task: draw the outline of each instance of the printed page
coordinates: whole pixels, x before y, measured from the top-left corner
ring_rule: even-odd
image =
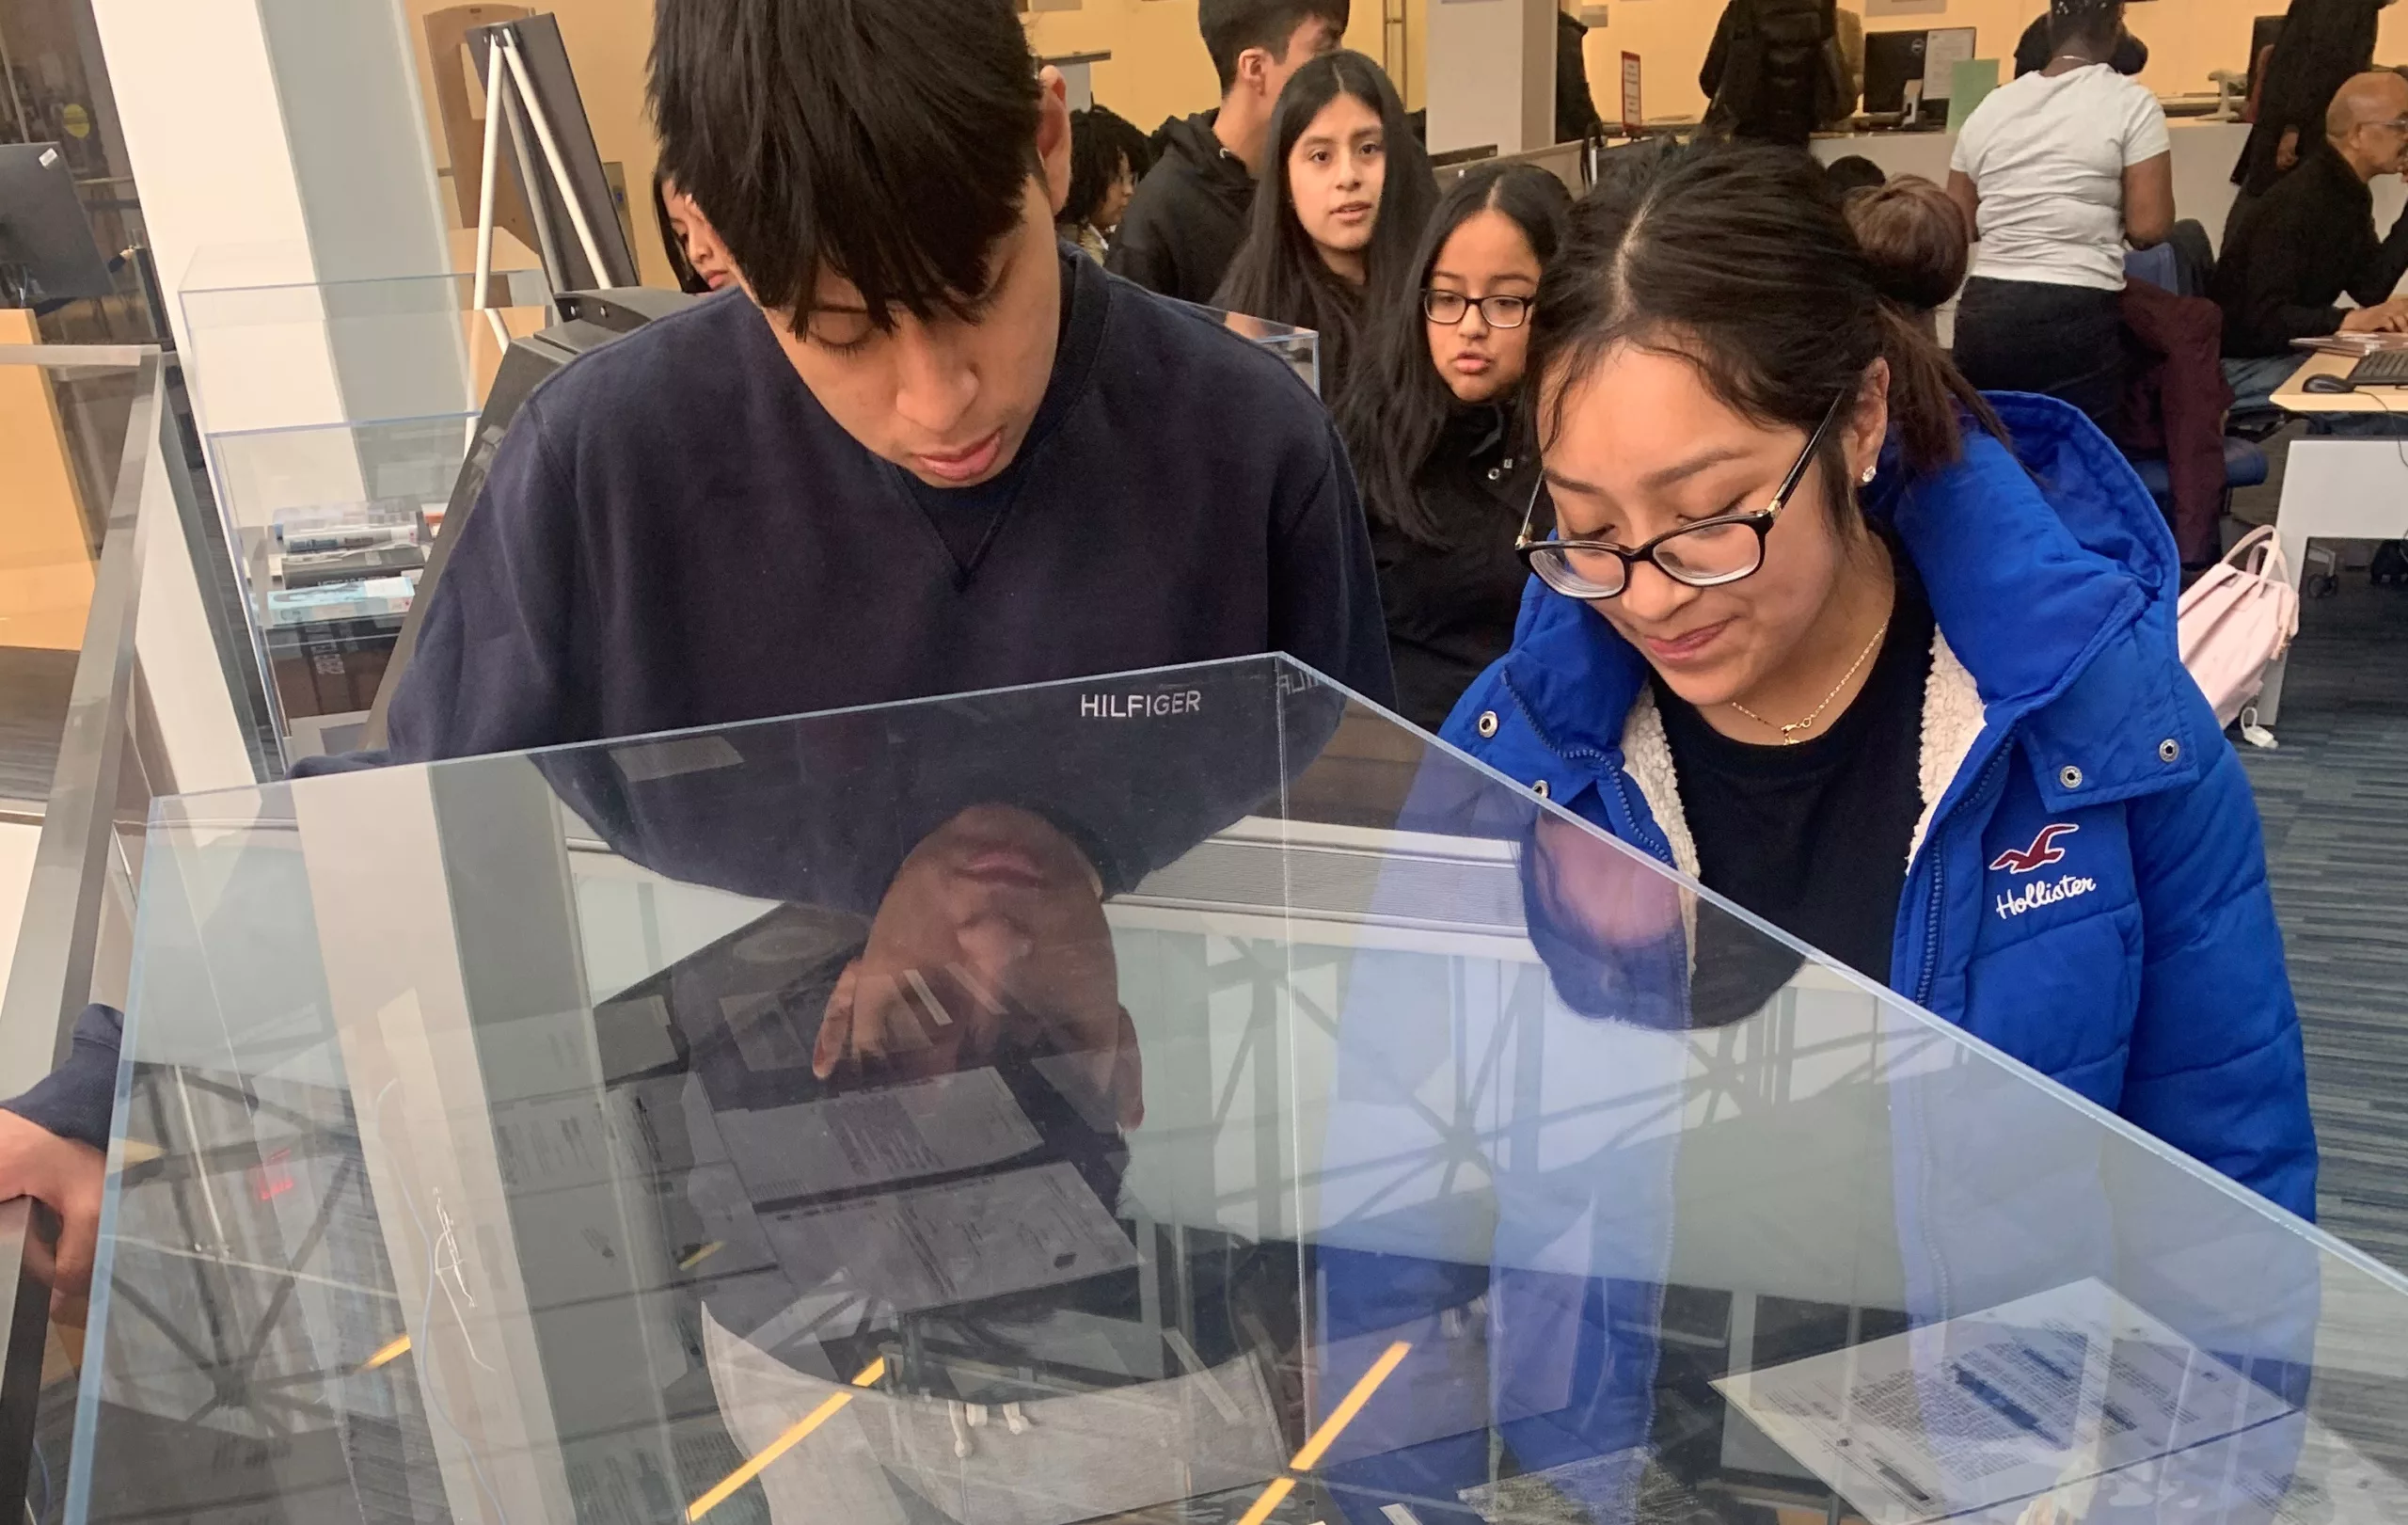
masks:
[[[765,1227],[781,1264],[799,1287],[855,1293],[876,1308],[897,1313],[986,1299],[1132,1267],[1140,1262],[1135,1248],[1072,1165],[1058,1163],[957,1183],[766,1215]]]
[[[1717,1388],[1799,1462],[1824,1479],[1877,1525],[1909,1525],[1946,1517],[2014,1520],[2023,1501],[2083,1481],[2178,1457],[2284,1418],[2290,1407],[2093,1279],[2043,1294],[1858,1347],[1717,1382]]]
[[[995,1070],[986,1068],[874,1091],[842,1095],[769,1110],[720,1112],[717,1123],[730,1156],[757,1200],[854,1189],[996,1163],[1035,1149],[1041,1139]]]

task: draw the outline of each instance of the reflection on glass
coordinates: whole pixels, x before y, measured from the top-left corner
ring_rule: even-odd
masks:
[[[152,830],[119,1175],[80,1422],[71,1518],[240,1510],[245,1517],[910,1522],[1706,1521],[2378,1520],[2408,1511],[2408,1286],[1282,660],[1261,659],[176,801]]]

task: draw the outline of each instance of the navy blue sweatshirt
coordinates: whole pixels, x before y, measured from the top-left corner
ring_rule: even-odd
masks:
[[[388,724],[397,760],[484,754],[1282,650],[1382,703],[1392,688],[1375,574],[1354,478],[1328,416],[1285,365],[1190,310],[1163,302],[1070,252],[1062,261],[1069,306],[1047,397],[1006,483],[964,491],[974,513],[1001,506],[965,569],[937,521],[939,493],[864,450],[828,415],[796,375],[757,309],[733,291],[579,359],[536,391],[499,453],[484,497],[434,596]]]
[[[1286,365],[1191,310],[1159,299],[1065,249],[1062,339],[1038,421],[1004,479],[954,495],[927,488],[856,443],[803,387],[756,307],[731,291],[579,358],[536,390],[511,429],[426,611],[414,657],[388,715],[390,762],[474,755],[1283,650],[1383,705],[1394,700],[1383,614],[1363,514],[1344,451],[1323,408]],[[116,1072],[116,1014],[95,1008],[81,1025],[69,1066],[6,1107],[66,1136],[104,1142]],[[964,537],[956,516],[967,512],[985,527]]]

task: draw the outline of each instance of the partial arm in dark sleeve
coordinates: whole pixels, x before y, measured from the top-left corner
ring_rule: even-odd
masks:
[[[2258,231],[2252,241],[2242,298],[2243,332],[2254,352],[2277,353],[2293,339],[2326,337],[2337,331],[2343,313],[2336,307],[2305,302],[2306,240],[2298,236],[2296,228],[2273,227]]]
[[[1275,532],[1273,544],[1272,636],[1275,646],[1381,705],[1394,705],[1394,681],[1370,537],[1354,478],[1334,426],[1324,425],[1324,467],[1298,502],[1274,504]]]
[[[22,1095],[0,1103],[1,1107],[59,1136],[107,1150],[122,1029],[122,1012],[98,1004],[85,1008],[75,1025],[71,1049],[66,1063]]]
[[[1739,0],[1730,0],[1720,18],[1700,74],[1701,90],[1710,100],[1718,93],[1726,67],[1733,25],[1733,13]]]
[[[1164,234],[1158,199],[1148,197],[1142,185],[1117,230],[1106,262],[1107,270],[1158,294],[1177,294],[1178,272],[1173,251]]]
[[[591,721],[576,713],[576,685],[569,673],[570,626],[577,584],[575,493],[554,463],[542,417],[531,401],[500,446],[490,475],[432,595],[413,659],[395,693],[388,718],[388,751],[392,761],[410,762],[514,751],[587,739]]]
[[[2408,212],[2402,213],[2380,245],[2372,244],[2359,273],[2350,281],[2351,295],[2363,306],[2374,306],[2390,299],[2408,272]]]

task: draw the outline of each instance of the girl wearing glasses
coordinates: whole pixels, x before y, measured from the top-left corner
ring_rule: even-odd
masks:
[[[1400,712],[1418,725],[1436,730],[1471,680],[1509,648],[1527,573],[1510,537],[1537,479],[1537,461],[1518,402],[1526,369],[1530,312],[1545,266],[1558,249],[1570,209],[1569,194],[1555,176],[1530,167],[1491,167],[1468,174],[1442,199],[1410,267],[1415,300],[1398,304],[1368,340],[1356,381],[1340,403],[1339,422],[1362,480],[1397,679]]]
[[[1914,284],[1872,264],[1821,180],[1779,151],[1674,152],[1606,183],[1580,205],[1533,311],[1531,362],[1545,473],[1521,546],[1536,575],[1512,652],[1475,684],[1448,723],[1448,739],[1578,816],[2305,1216],[2314,1212],[2315,1156],[2299,1034],[2253,800],[2238,760],[2176,653],[2178,564],[2164,521],[2107,439],[2069,405],[2040,397],[1976,394],[1890,292]],[[1720,974],[1710,939],[1692,950],[1699,985]]]
[[[1295,71],[1279,95],[1270,130],[1270,151],[1250,214],[1247,235],[1213,300],[1219,308],[1316,331],[1321,337],[1321,392],[1334,409],[1344,395],[1358,337],[1375,327],[1383,303],[1396,291],[1436,196],[1434,177],[1391,82],[1376,63],[1360,53],[1341,51],[1315,58]]]

